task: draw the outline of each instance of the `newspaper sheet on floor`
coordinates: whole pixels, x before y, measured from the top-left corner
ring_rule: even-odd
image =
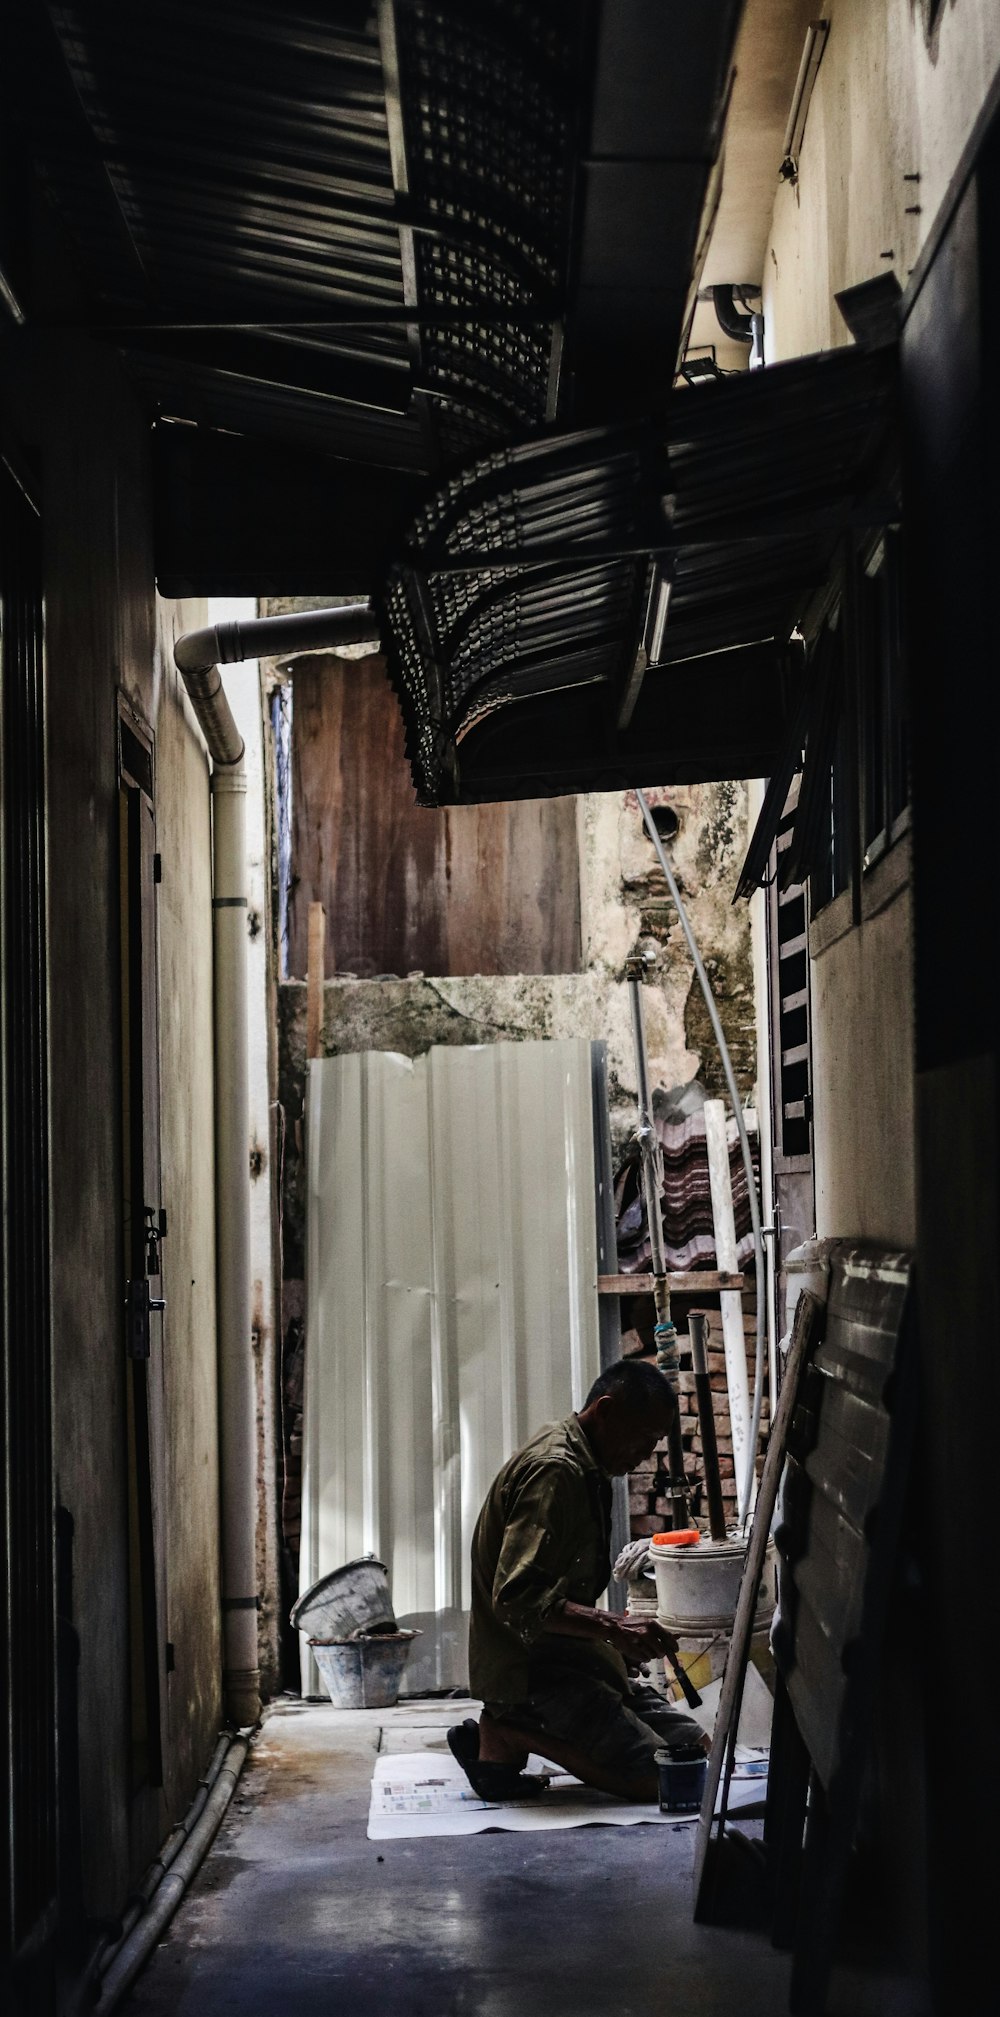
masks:
[[[530,1758],[527,1771],[548,1777],[548,1789],[540,1799],[527,1803],[489,1803],[475,1796],[464,1773],[450,1754],[435,1750],[404,1751],[376,1757],[367,1834],[373,1840],[474,1833],[488,1830],[535,1831],[598,1825],[628,1826],[642,1823],[675,1826],[697,1822],[697,1814],[662,1813],[658,1807],[620,1802],[560,1772],[535,1755]],[[766,1793],[767,1751],[738,1745],[728,1807],[729,1814],[750,1808],[760,1811]]]

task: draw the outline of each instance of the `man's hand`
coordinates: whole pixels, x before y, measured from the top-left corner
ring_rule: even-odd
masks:
[[[673,1634],[656,1620],[616,1618],[607,1633],[608,1640],[622,1656],[627,1664],[637,1666],[646,1661],[666,1655],[674,1666],[678,1653],[677,1641]]]
[[[619,1653],[632,1668],[638,1670],[642,1662],[665,1655],[675,1667],[678,1649],[675,1636],[655,1619],[643,1620],[617,1617],[610,1613],[567,1600],[550,1616],[548,1630],[574,1637],[599,1640]]]

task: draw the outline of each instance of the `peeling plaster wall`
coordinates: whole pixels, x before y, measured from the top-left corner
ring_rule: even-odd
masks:
[[[635,793],[587,795],[579,801],[581,916],[585,965],[609,988],[609,1046],[613,1127],[618,1134],[630,1126],[635,1084],[627,990],[620,982],[626,958],[635,950],[649,954],[645,1010],[652,1083],[673,1086],[698,1077],[710,1093],[725,1096],[725,1080],[702,996],[673,904],[646,832]],[[671,862],[712,985],[743,1098],[751,1101],[757,1072],[750,929],[745,906],[733,907],[732,894],[747,842],[747,789],[741,782],[729,781],[646,792],[652,809],[669,807],[678,819],[677,833],[667,844]]]
[[[982,101],[984,89],[1000,63],[1000,9],[994,0],[948,0],[933,10],[927,0],[833,0],[823,10],[831,29],[810,104],[797,184],[778,185],[763,278],[767,362],[843,345],[851,339],[834,299],[834,293],[891,270],[904,287],[943,198]]]

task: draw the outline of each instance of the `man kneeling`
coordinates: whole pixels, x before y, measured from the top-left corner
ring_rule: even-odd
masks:
[[[666,1377],[651,1364],[623,1359],[598,1378],[579,1413],[543,1428],[504,1465],[487,1494],[473,1537],[469,1685],[485,1705],[478,1726],[471,1718],[449,1731],[449,1745],[480,1797],[501,1800],[535,1797],[544,1783],[522,1774],[530,1752],[538,1753],[587,1783],[622,1798],[651,1802],[659,1797],[655,1750],[704,1744],[702,1731],[692,1719],[669,1708],[655,1690],[629,1680],[644,1659],[676,1654],[676,1640],[657,1622],[623,1620],[594,1606],[610,1580],[611,1479],[635,1469],[668,1433],[678,1403]]]

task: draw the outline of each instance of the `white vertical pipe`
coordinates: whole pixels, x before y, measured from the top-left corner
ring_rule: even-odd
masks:
[[[224,1689],[226,1711],[241,1727],[255,1723],[260,1716],[256,1573],[256,1429],[255,1380],[251,1331],[247,956],[246,777],[242,762],[215,766],[212,779],[216,1148],[216,1191]]]
[[[768,1375],[769,1419],[774,1420],[778,1397],[776,1281],[778,1266],[778,1238],[773,1161],[774,1121],[771,1075],[771,1009],[768,946],[768,892],[758,887],[749,901],[756,1033],[757,1105],[761,1209],[767,1223],[761,1232],[765,1243],[766,1331],[768,1346]],[[748,811],[750,830],[754,829],[764,796],[763,780],[751,780],[748,787]]]
[[[704,1111],[717,1261],[720,1272],[738,1273],[737,1248],[725,1108],[721,1099],[705,1102]],[[750,1427],[749,1393],[741,1292],[737,1290],[722,1290],[720,1300],[733,1447],[734,1471],[737,1482],[744,1478]],[[762,1294],[764,1285],[760,1282],[757,1293]]]
[[[269,933],[263,929],[245,932],[248,1050],[248,1153],[256,1147],[263,1155],[263,1165],[251,1179],[249,1241],[252,1327],[258,1332],[255,1350],[255,1407],[261,1430],[254,1454],[258,1489],[257,1578],[260,1599],[258,1655],[274,1670],[278,1652],[280,1597],[280,1421],[278,1405],[279,1332],[274,1247],[276,1166],[272,1159],[272,1122],[271,1021],[268,997]],[[247,889],[249,916],[267,917],[266,880],[270,871],[266,838],[264,746],[259,661],[251,660],[225,669],[223,690],[244,745]],[[210,599],[208,608],[211,621],[246,623],[256,618],[256,603],[248,598]]]
[[[640,1150],[653,1276],[660,1277],[667,1275],[660,1200],[661,1188],[661,1152],[653,1120],[640,978],[630,973],[628,979],[636,1069],[638,1121],[636,1135]]]

